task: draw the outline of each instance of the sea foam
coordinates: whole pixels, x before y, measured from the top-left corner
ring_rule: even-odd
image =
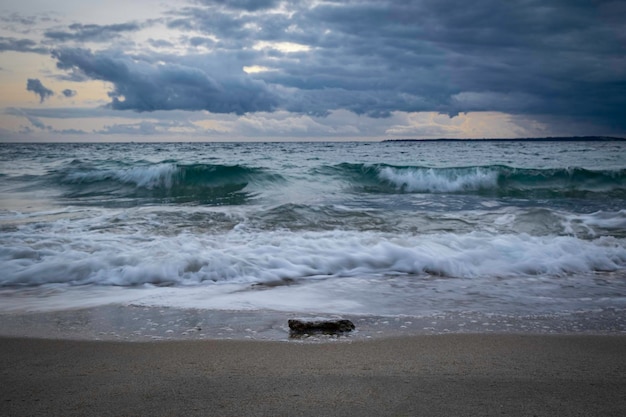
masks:
[[[443,233],[419,236],[396,236],[365,232],[336,231],[299,233],[277,231],[261,233],[243,233],[233,232],[218,236],[208,236],[185,234],[149,238],[121,236],[107,233],[65,236],[57,234],[41,235],[35,242],[20,234],[12,235],[10,244],[0,249],[0,257],[4,270],[0,286],[33,286],[48,284],[137,286],[145,284],[182,286],[227,283],[258,283],[286,280],[308,280],[332,277],[381,276],[408,275],[416,277],[439,276],[471,279],[482,276],[498,277],[543,275],[554,277],[600,271],[622,271],[626,266],[626,251],[623,240],[604,236],[594,240],[584,240],[569,236],[543,236],[490,234],[475,232],[464,234]]]
[[[497,187],[498,181],[498,172],[490,169],[477,167],[473,168],[443,169],[424,168],[418,169],[398,169],[390,167],[384,167],[380,169],[379,176],[381,179],[389,182],[399,189],[409,192],[425,192],[436,193],[470,191],[474,191],[482,189],[492,189]]]

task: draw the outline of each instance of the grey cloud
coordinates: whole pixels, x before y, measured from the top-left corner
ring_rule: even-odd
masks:
[[[63,96],[67,98],[69,98],[73,97],[77,95],[77,92],[74,90],[68,89],[64,89],[62,92]]]
[[[26,90],[34,93],[40,97],[40,103],[44,103],[42,102],[49,97],[54,95],[54,92],[43,85],[39,79],[27,79],[27,85]]]
[[[66,119],[110,118],[143,119],[146,117],[146,113],[132,112],[120,112],[111,108],[99,107],[88,108],[84,107],[51,107],[23,108],[9,107],[4,110],[4,114],[15,116],[23,116],[27,115],[39,118]],[[150,113],[150,117],[162,120],[166,120],[174,122],[182,119],[191,120],[200,120],[206,118],[207,113],[192,113],[181,110],[163,110]]]
[[[139,134],[144,135],[154,135],[158,132],[154,123],[146,122],[141,122],[137,124],[119,124],[107,126],[103,129],[95,132],[94,133],[109,135],[118,134],[128,134],[135,135]]]
[[[79,70],[74,68],[70,69],[66,70],[66,72],[61,74],[55,74],[50,76],[60,81],[81,82],[85,82],[91,79]]]
[[[12,111],[7,113],[15,116],[24,117],[30,124],[36,128],[43,130],[48,130],[51,128],[45,125],[39,118],[27,112],[20,109],[12,109]],[[25,128],[31,130],[29,126]]]
[[[209,38],[205,37],[200,37],[197,36],[189,38],[188,43],[195,47],[200,46],[214,46],[216,42]]]
[[[47,126],[42,122],[38,119],[34,117],[30,116],[25,116],[30,123],[35,127],[43,130],[47,129]]]
[[[163,47],[170,48],[174,46],[175,45],[166,40],[158,39],[149,39],[148,42],[150,45],[156,48],[161,48]]]
[[[47,54],[50,52],[48,48],[41,47],[35,41],[28,39],[18,39],[10,37],[0,37],[0,52],[10,51],[23,52],[35,53],[42,54]]]
[[[122,134],[141,135],[171,134],[170,133],[169,129],[176,128],[183,128],[194,131],[198,130],[198,127],[186,121],[161,121],[144,121],[137,123],[118,124],[105,126],[103,130],[94,131],[94,133],[108,135]]]
[[[282,1],[279,6],[288,13],[268,13],[267,9],[279,7],[278,1],[198,0],[191,6],[171,12],[168,27],[191,32],[186,42],[193,46],[208,45],[213,50],[203,57],[147,54],[138,58],[106,51],[94,53],[75,50],[55,53],[59,68],[113,83],[111,108],[137,110],[182,109],[240,113],[281,109],[313,115],[326,115],[335,110],[344,109],[374,117],[389,117],[393,111],[434,111],[452,115],[469,111],[497,111],[521,115],[545,115],[561,119],[582,120],[622,132],[626,130],[626,3],[613,1],[557,0],[530,0],[513,5],[499,0],[478,0],[469,5],[457,0],[369,1],[363,0],[314,2]],[[310,46],[308,51],[287,52],[272,48],[254,49],[258,41],[296,43]],[[245,76],[239,69],[253,64],[273,69]]]
[[[249,40],[253,33],[252,29],[245,24],[253,23],[256,19],[254,16],[211,8],[203,8],[202,7],[185,9],[181,14],[187,18],[171,20],[167,25],[171,28],[176,28],[182,30],[193,30],[209,34],[217,35],[219,39],[218,45],[222,48],[229,49],[240,49],[249,44]]]
[[[68,26],[69,31],[49,30],[44,33],[44,36],[49,39],[62,42],[71,41],[77,41],[82,42],[86,41],[97,42],[109,42],[112,38],[119,37],[122,32],[132,32],[140,30],[143,26],[135,22],[127,23],[106,25],[88,24],[73,24]]]
[[[0,16],[0,21],[13,24],[17,23],[26,26],[32,26],[36,24],[38,19],[34,16],[25,16],[16,12],[14,12],[7,15]]]
[[[152,111],[159,110],[205,110],[216,113],[231,113],[242,114],[247,112],[272,110],[275,106],[276,99],[263,82],[250,79],[239,68],[237,72],[222,71],[217,79],[204,71],[199,63],[170,57],[170,63],[157,63],[113,52],[105,52],[93,53],[89,50],[65,48],[53,52],[53,57],[57,59],[57,67],[66,70],[78,70],[90,78],[111,82],[115,88],[109,94],[112,99],[111,107],[116,110]]]
[[[492,110],[526,114],[547,114],[595,117],[601,123],[616,123],[626,127],[624,84],[626,77],[625,45],[617,34],[624,33],[624,12],[621,20],[622,26],[606,21],[602,14],[606,2],[595,3],[564,1],[533,1],[514,6],[496,1],[481,1],[472,3],[472,7],[460,7],[459,1],[420,1],[384,4],[380,3],[353,2],[346,5],[322,5],[311,11],[311,17],[301,22],[306,31],[313,30],[313,21],[322,30],[329,30],[337,47],[330,47],[324,42],[318,43],[334,64],[348,69],[352,77],[345,77],[333,69],[328,72],[320,59],[313,59],[311,63],[290,68],[289,74],[299,88],[305,82],[314,84],[306,87],[310,89],[318,85],[340,87],[357,92],[370,91],[378,97],[396,95],[396,110],[414,110],[427,109],[453,114],[471,110]],[[409,103],[400,99],[402,93],[423,98]],[[462,94],[480,96],[481,100],[457,100]],[[376,101],[363,109],[379,106]]]
[[[64,129],[60,130],[54,130],[54,133],[56,133],[68,135],[82,135],[87,134],[87,132],[83,130],[77,129]]]
[[[274,8],[280,4],[280,0],[196,0],[196,3],[206,5],[217,5],[240,10],[253,11]]]
[[[190,30],[194,29],[193,28],[193,22],[186,18],[179,18],[175,19],[169,19],[167,23],[167,27],[171,29]]]
[[[18,12],[7,13],[0,16],[0,21],[8,24],[4,27],[17,31],[12,25],[18,25],[27,26],[26,30],[28,30],[32,27],[36,25],[40,22],[46,22],[46,23],[58,21],[54,13],[37,13],[33,15],[25,15]]]
[[[46,126],[42,121],[34,117],[27,116],[26,119],[34,126],[38,129],[45,130],[49,130],[50,128],[50,126]]]

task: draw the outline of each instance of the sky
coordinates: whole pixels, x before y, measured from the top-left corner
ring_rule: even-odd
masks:
[[[625,1],[579,0],[477,0],[472,2],[453,0],[348,0],[344,1],[240,0],[57,0],[0,0],[0,141],[146,141],[373,140],[415,138],[505,138],[596,135],[626,137],[626,5]]]

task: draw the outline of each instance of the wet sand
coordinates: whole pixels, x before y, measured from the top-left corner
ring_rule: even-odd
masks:
[[[162,416],[196,415],[209,416],[419,416],[624,416],[626,410],[626,336],[449,334],[445,335],[384,338],[367,341],[327,341],[322,343],[212,340],[198,341],[138,342],[82,341],[0,337],[0,416],[54,415],[65,416],[128,416],[139,415]]]

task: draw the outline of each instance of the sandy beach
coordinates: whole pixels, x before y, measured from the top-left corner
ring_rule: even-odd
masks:
[[[0,338],[0,416],[52,415],[101,416],[109,415],[122,416],[144,415],[161,416],[193,415],[214,416],[498,416],[621,416],[626,414],[626,337],[585,335],[455,335],[385,338],[368,341],[339,341],[319,343],[210,340],[139,343],[12,338]]]

